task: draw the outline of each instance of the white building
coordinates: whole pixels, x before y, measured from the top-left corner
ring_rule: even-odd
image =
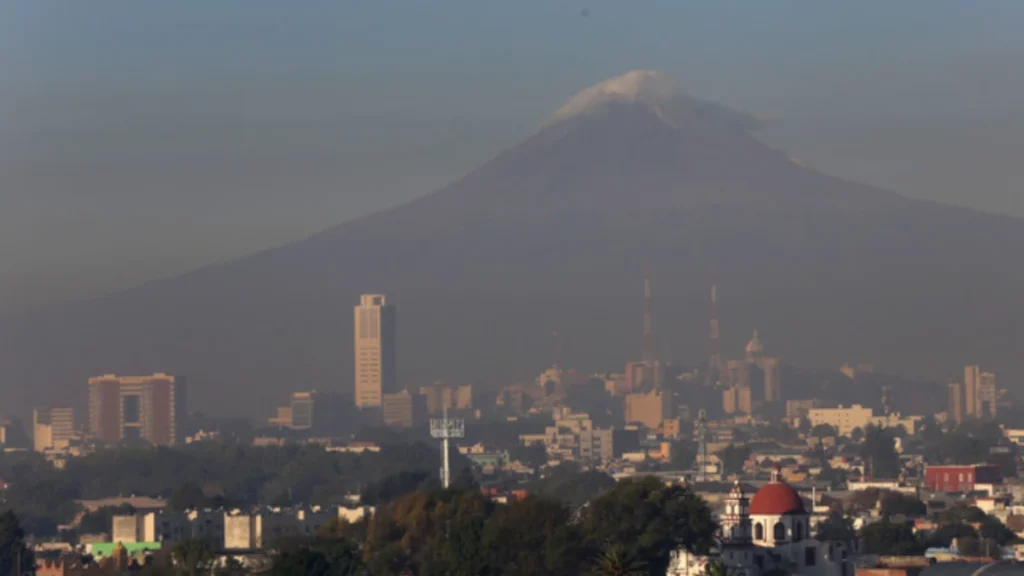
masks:
[[[725,509],[719,520],[721,531],[717,553],[712,556],[698,556],[682,550],[674,554],[667,576],[695,576],[704,574],[707,564],[720,561],[738,576],[762,576],[775,571],[800,576],[853,576],[857,570],[852,560],[858,543],[820,542],[812,537],[810,515],[806,511],[802,500],[794,489],[779,479],[779,470],[775,469],[771,482],[758,489],[752,500],[748,499],[739,484],[735,484],[725,502]]]

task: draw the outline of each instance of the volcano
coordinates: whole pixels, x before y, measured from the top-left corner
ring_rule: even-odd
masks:
[[[410,388],[437,380],[495,386],[531,376],[553,362],[586,370],[618,370],[642,348],[643,276],[651,271],[657,353],[667,361],[698,363],[708,356],[709,284],[717,279],[723,352],[737,358],[753,329],[758,328],[769,352],[806,367],[834,367],[848,361],[873,363],[885,370],[923,378],[944,378],[975,362],[999,373],[1003,384],[1024,374],[1019,365],[1024,319],[1024,267],[1017,252],[1024,243],[1024,221],[905,197],[810,170],[754,138],[758,120],[749,115],[688,96],[677,82],[656,71],[635,71],[587,89],[566,103],[532,136],[447,187],[402,206],[339,225],[305,240],[112,295],[0,321],[1,405],[19,409],[60,398],[84,407],[87,376],[104,373],[173,372],[189,376],[191,411],[263,417],[293,389],[349,391],[352,385],[352,308],[361,293],[385,293],[398,307],[399,377]],[[556,358],[552,332],[561,340]]]

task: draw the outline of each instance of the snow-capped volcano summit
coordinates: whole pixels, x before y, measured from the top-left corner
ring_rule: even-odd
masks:
[[[585,89],[572,98],[552,115],[551,121],[557,121],[576,116],[594,114],[602,112],[608,104],[617,102],[630,103],[642,103],[654,110],[658,109],[661,103],[683,95],[681,83],[663,72],[651,70],[633,70]]]
[[[662,123],[673,128],[680,128],[696,119],[711,120],[721,125],[727,124],[732,128],[744,131],[756,128],[760,125],[754,117],[719,104],[698,99],[685,93],[681,82],[672,76],[656,70],[632,70],[622,75],[611,78],[581,91],[566,102],[545,123],[545,127],[568,120],[605,115],[613,108],[625,106],[643,109],[657,117]]]

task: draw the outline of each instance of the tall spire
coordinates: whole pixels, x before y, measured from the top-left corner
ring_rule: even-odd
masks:
[[[644,288],[644,338],[643,361],[647,363],[652,363],[656,360],[653,328],[652,309],[651,283],[649,270],[645,271]]]

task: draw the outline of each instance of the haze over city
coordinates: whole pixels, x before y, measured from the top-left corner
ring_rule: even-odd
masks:
[[[1024,363],[1024,266],[1017,264],[1024,241],[1024,47],[1020,3],[729,2],[277,3],[256,0],[242,3],[10,4],[0,11],[0,258],[0,573],[51,576],[214,574],[405,576],[409,574],[727,576],[929,576],[1024,572]]]

